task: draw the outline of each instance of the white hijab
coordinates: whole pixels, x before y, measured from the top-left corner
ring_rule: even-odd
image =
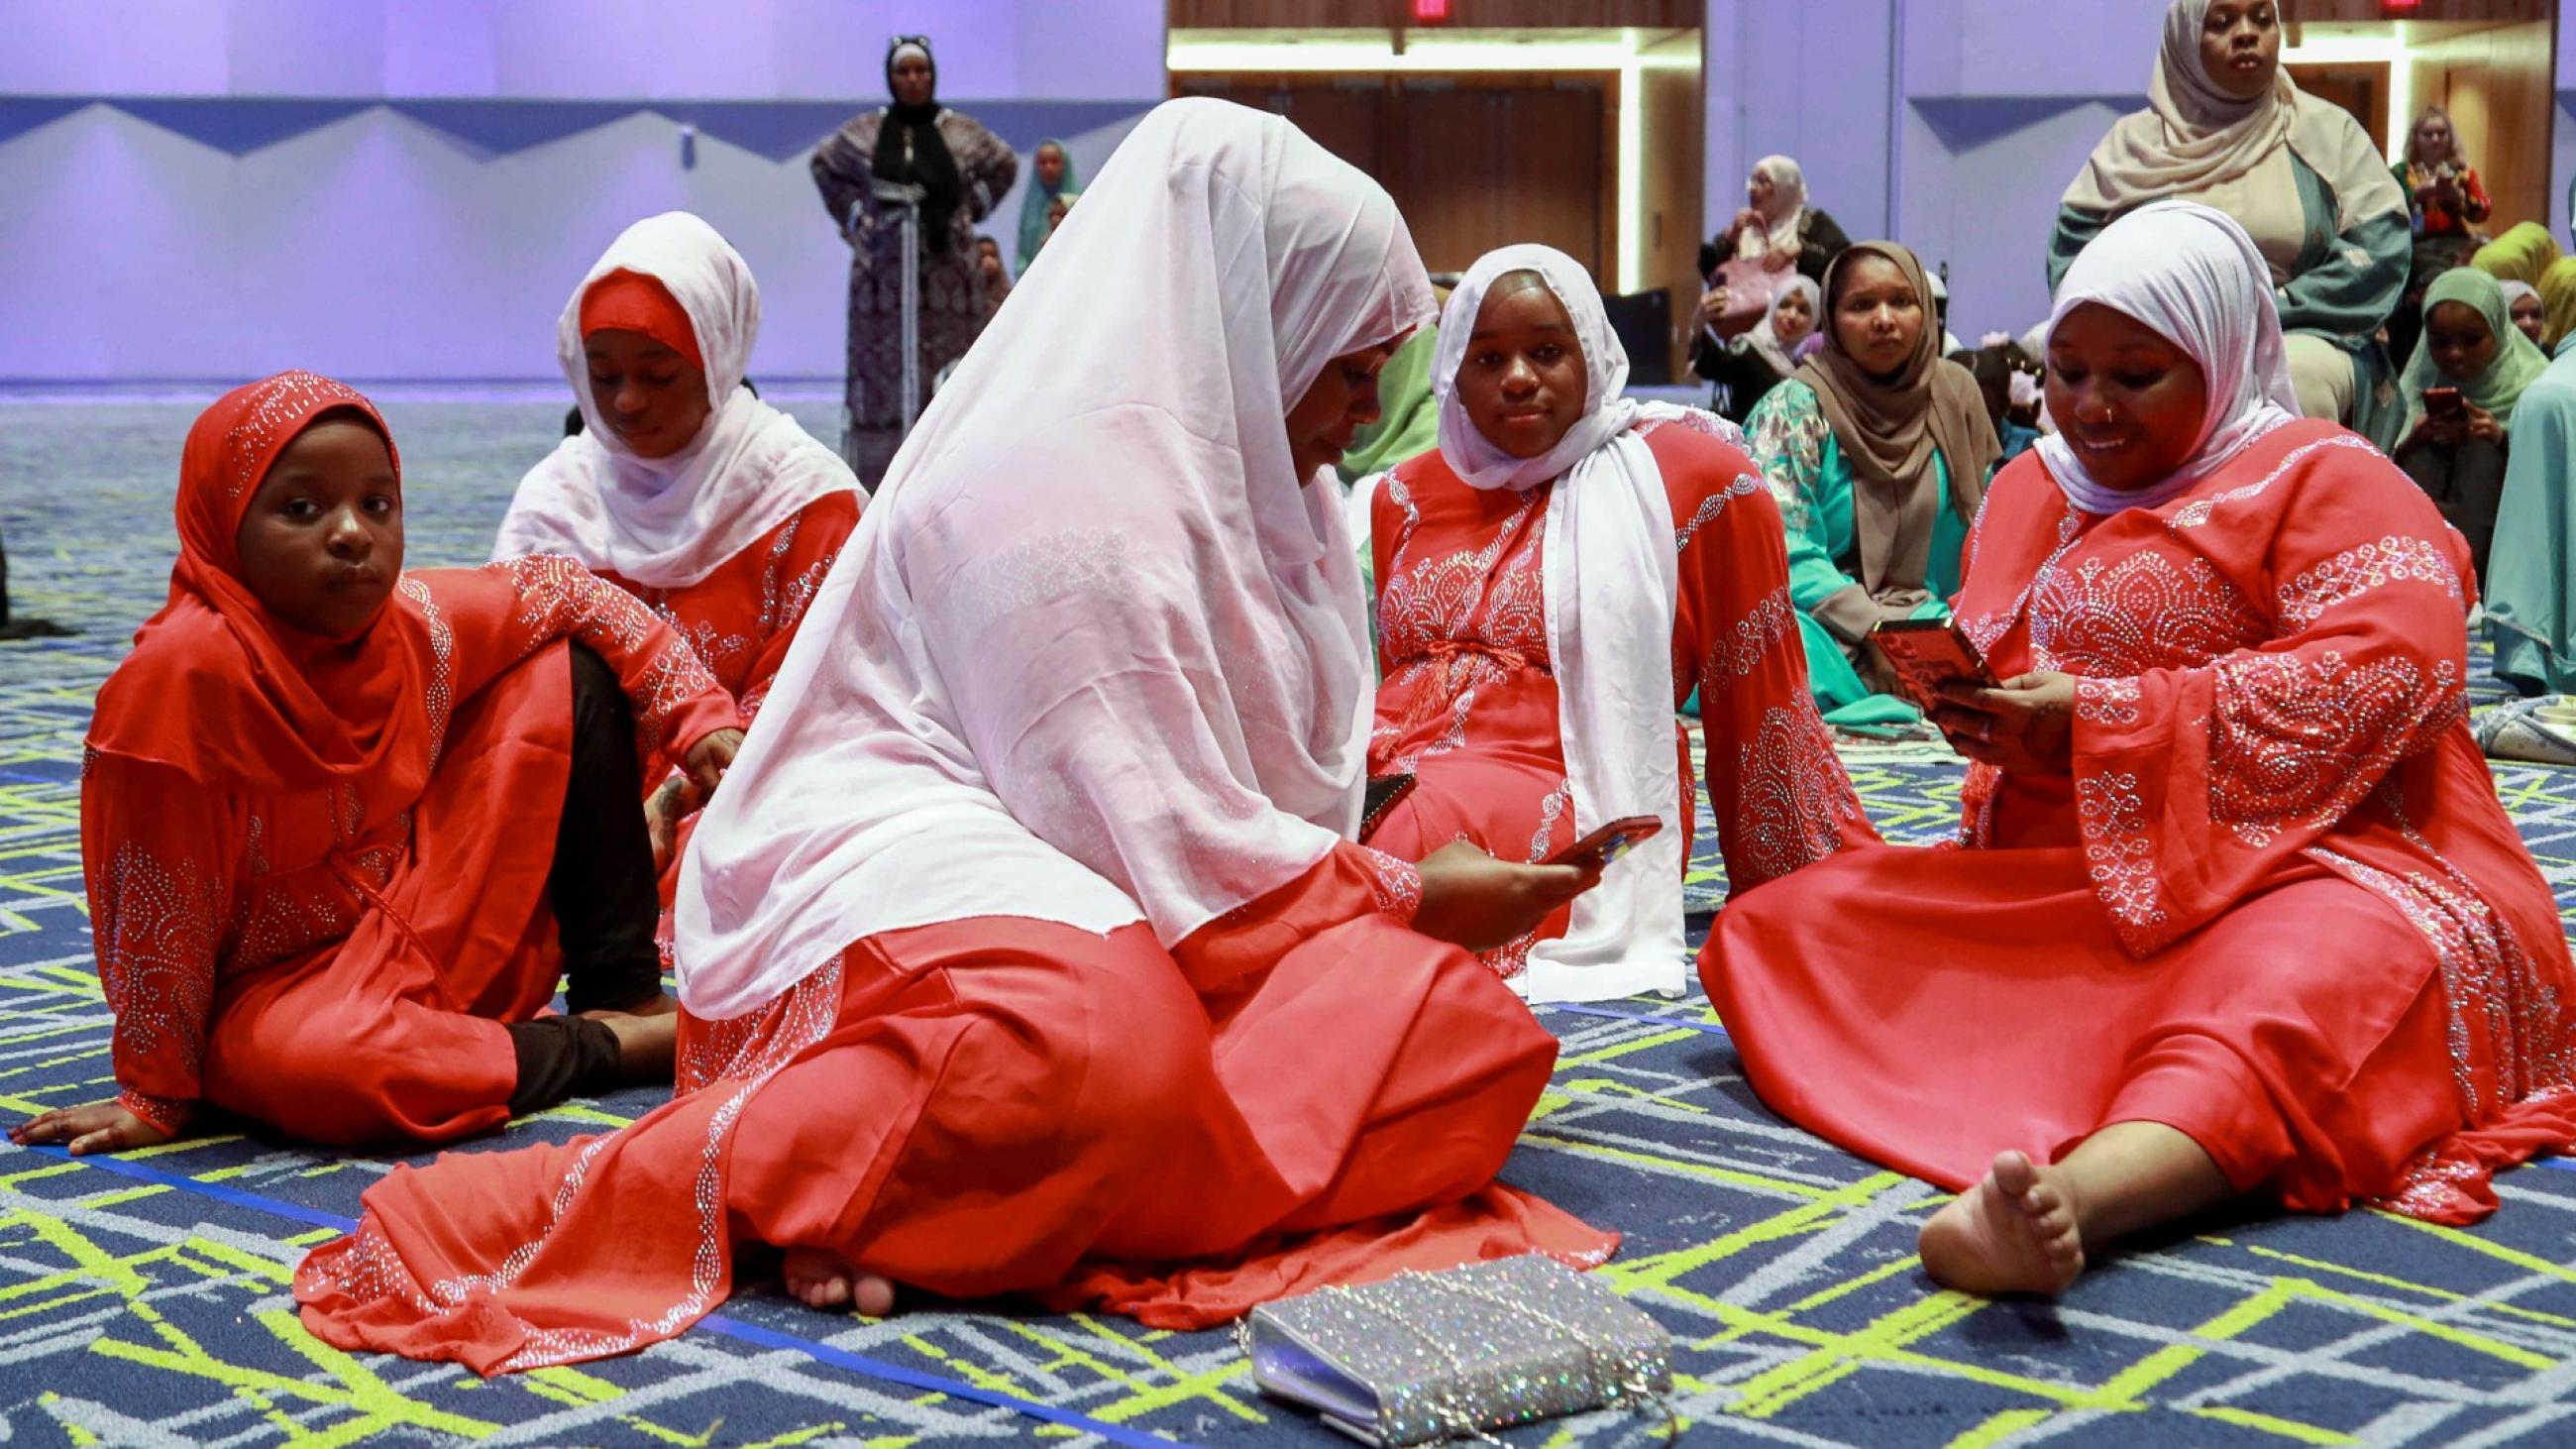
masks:
[[[1432,376],[1443,460],[1470,487],[1522,491],[1562,479],[1549,498],[1543,533],[1545,629],[1559,689],[1560,742],[1573,803],[1573,840],[1614,819],[1653,814],[1664,831],[1611,865],[1599,887],[1576,899],[1566,935],[1537,944],[1514,987],[1535,1001],[1599,1000],[1646,991],[1676,992],[1684,985],[1683,855],[1671,648],[1678,568],[1670,503],[1657,462],[1634,428],[1648,420],[1683,420],[1739,441],[1742,433],[1720,418],[1667,404],[1640,404],[1623,396],[1630,365],[1589,274],[1570,255],[1526,243],[1487,253],[1461,279],[1443,314]],[[1571,318],[1587,371],[1585,415],[1552,450],[1532,460],[1514,459],[1478,432],[1455,388],[1486,294],[1496,280],[1521,270],[1538,274]]]
[[[2063,279],[2049,326],[2053,329],[2078,305],[2097,302],[2147,326],[2193,358],[2205,377],[2208,401],[2192,453],[2170,477],[2148,489],[2124,492],[2095,483],[2063,433],[2046,434],[2036,446],[2050,472],[2075,507],[2095,515],[2162,505],[2218,471],[2257,439],[2299,414],[2267,265],[2247,232],[2230,216],[2197,203],[2165,200],[2133,211],[2108,226],[2076,259]]]
[[[707,1019],[751,1011],[861,939],[894,929],[990,915],[1040,919],[1101,933],[1146,920],[1166,946],[1306,872],[1357,827],[1371,698],[1364,602],[1336,486],[1295,476],[1284,417],[1334,356],[1398,338],[1432,316],[1430,284],[1388,194],[1281,119],[1208,98],[1163,103],[1125,141],[910,435],[811,607],[759,720],[685,856],[675,904],[682,1001]]]
[[[2129,114],[2114,124],[2065,195],[2065,205],[2099,215],[2115,215],[2151,200],[2202,193],[2249,172],[2286,143],[2335,193],[2342,230],[2379,213],[2407,210],[2407,198],[2364,129],[2342,109],[2299,90],[2285,66],[2276,70],[2270,90],[2249,100],[2232,97],[2209,76],[2200,51],[2201,34],[2211,0],[2173,0],[2166,17],[2147,110]]]
[[[585,419],[585,432],[565,440],[523,478],[500,529],[494,559],[558,552],[648,588],[681,588],[697,583],[819,498],[859,487],[848,466],[787,415],[741,386],[761,319],[758,289],[745,260],[707,222],[687,212],[669,212],[639,221],[620,234],[575,288],[558,321],[558,359]],[[605,426],[591,390],[579,323],[582,302],[593,283],[620,269],[661,281],[688,317],[704,363],[711,412],[692,444],[666,459],[639,458]]]
[[[1797,369],[1800,360],[1792,353],[1814,336],[1825,322],[1821,287],[1815,280],[1799,275],[1787,282],[1773,297],[1762,322],[1747,334],[1748,345],[1763,357],[1781,377],[1786,378]],[[1811,320],[1808,330],[1794,343],[1784,343],[1776,329],[1781,302],[1794,295],[1804,295]]]
[[[1802,168],[1792,158],[1774,154],[1759,161],[1753,170],[1768,175],[1774,186],[1771,206],[1757,211],[1764,221],[1764,232],[1759,235],[1748,229],[1738,241],[1739,259],[1758,259],[1774,249],[1798,246],[1807,195]]]

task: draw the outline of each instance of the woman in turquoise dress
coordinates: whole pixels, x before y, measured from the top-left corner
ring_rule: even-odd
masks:
[[[1910,728],[1920,712],[1882,687],[1888,679],[1868,631],[1887,619],[1944,618],[1960,581],[1963,543],[2001,449],[1977,384],[1966,368],[1943,358],[1927,275],[1913,252],[1884,240],[1854,245],[1826,272],[1824,346],[1760,402],[1746,423],[1751,451],[1781,508],[1787,532],[1791,599],[1800,622],[1810,683],[1829,724],[1866,730]]]
[[[2064,197],[2048,257],[2052,293],[2077,254],[2113,219],[2149,202],[2170,197],[2199,201],[2232,216],[2252,236],[2270,268],[2295,387],[2305,415],[2342,422],[2387,449],[2405,417],[2390,361],[2377,336],[2404,295],[2413,255],[2409,201],[2366,131],[2350,113],[2301,91],[2279,64],[2283,20],[2276,0],[2172,0],[2147,109],[2124,117],[2110,130]]]

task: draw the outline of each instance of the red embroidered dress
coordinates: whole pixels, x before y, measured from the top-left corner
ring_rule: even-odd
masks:
[[[2507,818],[2464,720],[2466,549],[2419,492],[2362,438],[2322,422],[2284,424],[2196,488],[2161,506],[2098,518],[2074,512],[2034,453],[2000,475],[1973,538],[1958,615],[1999,676],[2054,669],[2080,676],[2071,773],[2053,777],[1970,772],[1961,850],[1856,851],[1727,911],[1702,956],[1703,974],[1758,1090],[1781,1113],[1856,1150],[1955,1189],[1975,1180],[2000,1148],[2055,1156],[2114,1120],[2159,1120],[2191,1134],[2240,1190],[2270,1189],[2294,1210],[2329,1211],[2366,1199],[2433,1222],[2474,1222],[2496,1206],[2491,1169],[2576,1143],[2576,1059],[2568,1010],[2576,979],[2551,892]]]
[[[599,575],[638,598],[690,643],[719,683],[739,701],[746,720],[756,715],[806,609],[861,514],[862,498],[849,490],[822,496],[700,580],[684,587],[658,588],[640,585],[604,568]]]
[[[1544,524],[1553,483],[1519,492],[1468,487],[1434,449],[1397,468],[1376,495],[1372,520],[1381,670],[1369,774],[1415,773],[1417,788],[1372,833],[1371,844],[1412,860],[1462,837],[1504,860],[1540,861],[1575,839],[1545,615]],[[1672,643],[1675,709],[1699,689],[1712,803],[1732,891],[1743,892],[1853,844],[1877,841],[1813,704],[1789,593],[1781,517],[1751,460],[1735,444],[1685,425],[1652,422],[1640,431],[1667,482],[1680,565]],[[1531,934],[1486,954],[1488,965],[1507,978],[1522,975],[1532,946],[1565,933],[1571,910],[1561,909]],[[1683,828],[1695,817],[1686,736],[1677,724]]]
[[[321,789],[249,794],[209,788],[169,765],[91,749],[83,770],[83,852],[99,970],[115,1023],[112,1057],[124,1107],[164,1130],[178,1130],[200,1099],[316,1141],[446,1140],[499,1125],[517,1070],[504,1022],[532,1018],[547,1006],[558,980],[547,886],[570,755],[571,687],[562,640],[576,639],[602,654],[635,700],[646,741],[675,758],[704,735],[739,723],[732,703],[678,638],[622,593],[561,558],[407,574],[388,607],[425,618],[433,671],[427,683],[430,776],[417,792],[400,780],[352,781]]]

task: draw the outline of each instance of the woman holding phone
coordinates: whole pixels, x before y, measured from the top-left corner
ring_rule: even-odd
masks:
[[[2313,1213],[2365,1202],[2432,1223],[2468,1224],[2496,1208],[2492,1169],[2576,1143],[2576,978],[2550,889],[2504,813],[2465,720],[2467,552],[2430,503],[2359,434],[2300,418],[2262,254],[2235,220],[2195,203],[2161,202],[2111,223],[2067,273],[2047,341],[2049,410],[2064,429],[1998,476],[1974,536],[1958,614],[2000,685],[1951,684],[1935,720],[1971,761],[1959,849],[1850,851],[1724,912],[1702,956],[1702,975],[1758,1092],[1801,1126],[1960,1193],[1921,1230],[1923,1265],[1940,1284],[1976,1293],[2063,1291],[2104,1244],[2241,1196]]]
[[[2467,539],[2478,576],[2484,578],[2506,473],[2509,423],[2521,393],[2547,369],[2549,358],[2512,322],[2506,295],[2495,277],[2474,268],[2457,268],[2439,277],[2425,295],[2424,331],[2400,384],[2408,405],[2407,427],[2393,457]]]
[[[1432,367],[1440,446],[1396,468],[1374,492],[1372,528],[1382,671],[1369,759],[1372,778],[1412,775],[1419,785],[1381,818],[1370,843],[1411,859],[1459,839],[1503,859],[1545,861],[1573,847],[1608,864],[1601,885],[1484,956],[1488,965],[1531,1000],[1586,1000],[1684,985],[1682,889],[1695,787],[1674,710],[1698,688],[1707,736],[1710,798],[1735,892],[1783,876],[1848,844],[1875,840],[1807,689],[1778,511],[1733,426],[1703,411],[1626,400],[1627,359],[1585,269],[1554,248],[1520,244],[1481,257],[1449,298]],[[1639,815],[1661,823],[1651,838],[1617,830],[1592,843],[1606,825]]]

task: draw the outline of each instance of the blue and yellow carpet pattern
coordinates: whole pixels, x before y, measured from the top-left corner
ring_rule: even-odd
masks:
[[[2544,1164],[2502,1178],[2506,1209],[2477,1231],[2436,1230],[2385,1216],[2217,1222],[2107,1262],[2057,1305],[1982,1302],[1932,1290],[1911,1257],[1915,1227],[1942,1196],[1785,1126],[1754,1099],[1703,999],[1545,1011],[1564,1044],[1556,1076],[1506,1177],[1629,1236],[1606,1277],[1670,1329],[1679,1344],[1675,1406],[1688,1441],[1932,1446],[2091,1440],[2153,1444],[2576,1443],[2576,1172]],[[0,1147],[0,1432],[13,1444],[953,1445],[1031,1436],[1066,1443],[1329,1444],[1338,1437],[1250,1391],[1230,1335],[1150,1333],[1129,1322],[938,1304],[878,1323],[806,1312],[763,1287],[740,1294],[715,1323],[633,1358],[485,1383],[455,1368],[339,1354],[301,1332],[284,1286],[300,1248],[328,1236],[396,1157],[334,1155],[222,1136],[105,1162]],[[108,1094],[108,1019],[92,969],[78,858],[77,766],[92,695],[166,585],[171,477],[191,403],[0,403],[0,511],[18,609],[79,627],[74,639],[0,645],[0,1114],[13,1116]],[[406,457],[415,565],[478,560],[512,481],[556,436],[562,403],[422,400],[387,405]],[[1853,745],[1851,768],[1879,825],[1901,840],[1937,838],[1953,819],[1957,764],[1934,746]],[[2498,785],[2563,897],[2576,887],[2576,772],[2505,768]],[[639,1091],[522,1121],[475,1151],[611,1127],[651,1104]],[[1664,1434],[1661,1418],[1602,1414],[1510,1434],[1515,1445],[1643,1444]],[[1695,906],[1715,904],[1713,851],[1695,870]]]

